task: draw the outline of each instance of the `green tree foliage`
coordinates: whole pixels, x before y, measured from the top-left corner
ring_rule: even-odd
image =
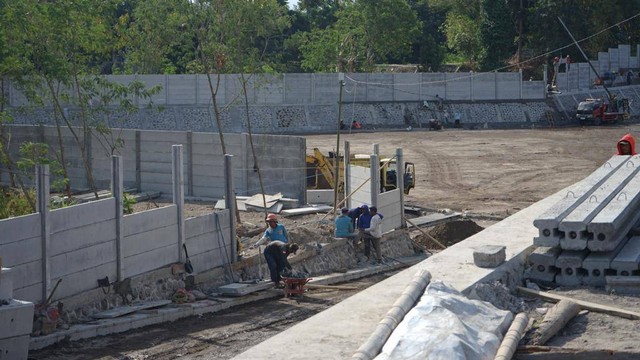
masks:
[[[474,63],[485,57],[485,49],[483,49],[481,41],[479,24],[467,15],[451,12],[450,11],[444,24],[443,29],[446,35],[447,43],[448,47],[456,54],[461,56],[470,62]]]
[[[480,70],[488,71],[503,67],[507,59],[514,54],[515,50],[514,38],[516,38],[515,25],[506,0],[482,0],[482,5],[483,11],[480,24],[480,38],[483,50],[480,66]]]

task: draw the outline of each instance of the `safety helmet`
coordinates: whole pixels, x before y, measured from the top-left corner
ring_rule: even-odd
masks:
[[[268,214],[265,221],[269,222],[270,221],[276,221],[277,223],[278,219],[277,221],[277,216],[275,214],[271,213],[269,214]]]

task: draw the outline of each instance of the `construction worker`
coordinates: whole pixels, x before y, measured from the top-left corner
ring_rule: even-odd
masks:
[[[617,143],[617,151],[618,149],[617,155],[636,155],[635,148],[635,140],[633,136],[629,133],[626,133]]]
[[[370,258],[371,245],[373,245],[376,257],[375,263],[382,264],[381,246],[380,244],[382,236],[382,216],[377,213],[377,208],[373,206],[369,208],[368,217],[364,218],[370,222],[366,227],[362,228],[363,232],[363,238],[365,246],[364,255],[368,258]]]
[[[352,239],[356,237],[358,233],[354,233],[354,223],[349,216],[349,209],[345,208],[341,208],[341,215],[335,219],[335,229],[334,234],[336,238],[347,238]]]
[[[368,207],[365,205],[349,210],[347,214],[351,221],[353,227],[355,230],[357,223],[358,219],[360,216],[364,211],[366,208],[368,211]]]
[[[277,216],[271,213],[266,216],[265,222],[268,224],[268,227],[263,235],[259,241],[254,245],[256,246],[268,244],[269,242],[278,240],[284,243],[288,243],[289,242],[286,230],[284,226],[278,223]]]
[[[288,255],[292,253],[296,253],[299,247],[296,243],[288,244],[278,240],[276,240],[271,242],[265,247],[264,254],[270,273],[270,278],[276,287],[282,287],[281,281],[282,279],[282,272],[285,270],[293,270],[287,259]]]

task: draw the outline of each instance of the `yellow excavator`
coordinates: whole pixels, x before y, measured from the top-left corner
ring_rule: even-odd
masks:
[[[335,164],[336,158],[335,153],[330,152],[328,157],[323,154],[318,148],[313,148],[313,155],[306,155],[307,179],[307,189],[333,189],[335,182]],[[386,158],[380,159],[380,169],[381,191],[389,191],[397,188],[397,180],[398,172],[396,159]],[[410,190],[415,187],[415,164],[410,162],[405,162],[402,174],[404,181],[404,193],[409,194]],[[357,154],[350,156],[349,163],[355,165],[366,167],[370,167],[370,156]],[[344,185],[344,171],[343,158],[340,157],[338,189],[343,193]]]

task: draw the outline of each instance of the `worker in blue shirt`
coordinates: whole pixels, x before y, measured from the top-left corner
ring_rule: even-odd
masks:
[[[285,244],[289,242],[287,232],[284,226],[278,223],[277,216],[274,214],[268,214],[265,220],[268,225],[267,229],[259,241],[254,246],[265,245],[269,243],[269,242],[278,240],[283,242]]]
[[[344,208],[340,210],[342,214],[335,219],[335,238],[354,238],[358,235],[354,231],[354,225],[351,219],[348,214],[350,209]]]

